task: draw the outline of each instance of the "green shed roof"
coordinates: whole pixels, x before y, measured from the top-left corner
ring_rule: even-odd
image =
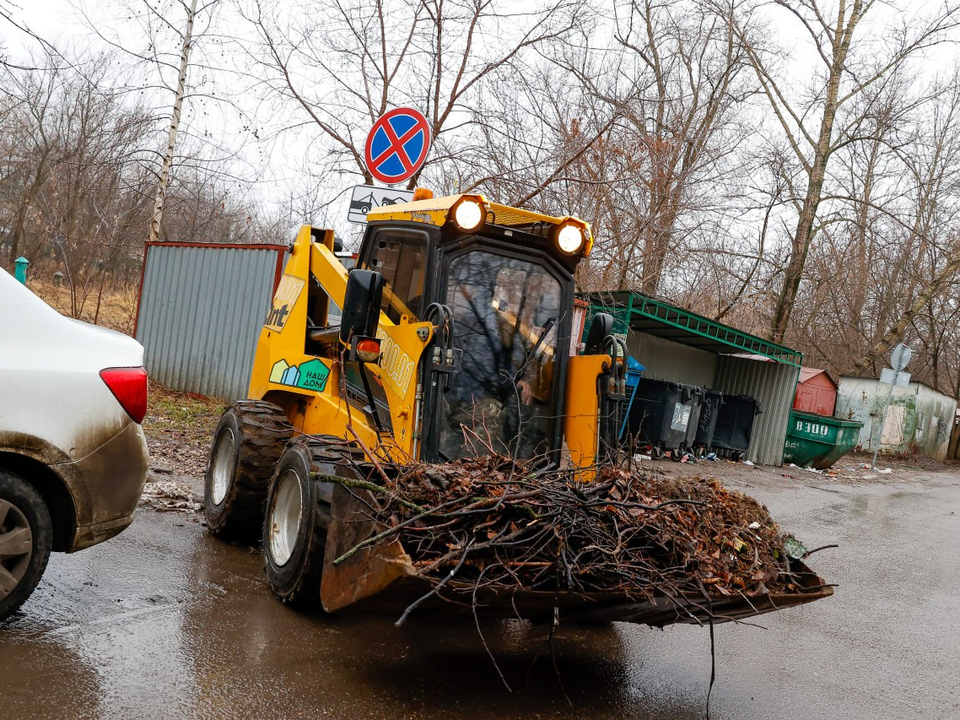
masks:
[[[718,354],[744,353],[762,356],[778,363],[799,367],[802,363],[802,353],[755,336],[664,302],[630,291],[592,293],[582,296],[591,304],[591,313],[608,311],[628,323],[630,329],[674,341],[682,344]]]

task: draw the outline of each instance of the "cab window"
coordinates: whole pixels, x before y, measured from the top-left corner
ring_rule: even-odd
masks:
[[[425,284],[428,247],[427,234],[414,230],[385,229],[378,232],[373,239],[372,248],[365,264],[367,268],[381,273],[387,282],[383,297],[382,310],[394,323],[399,322],[401,316],[406,315],[413,320],[421,318],[424,307],[423,300]]]

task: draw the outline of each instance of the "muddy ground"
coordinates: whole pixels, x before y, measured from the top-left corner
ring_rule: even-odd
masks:
[[[294,612],[273,599],[263,581],[259,549],[219,542],[206,534],[198,508],[209,440],[221,409],[218,404],[153,389],[146,427],[152,454],[150,480],[136,523],[115,539],[73,556],[55,555],[41,586],[16,617],[0,630],[0,713],[5,717],[272,717],[445,718],[449,717],[704,718],[711,673],[710,632],[697,626],[673,626],[661,631],[617,622],[599,627],[563,626],[552,644],[543,629],[519,622],[451,624],[420,617],[397,629],[392,618],[343,618]],[[758,618],[756,622],[716,627],[716,677],[709,708],[713,718],[960,718],[960,564],[960,476],[956,467],[885,460],[876,474],[858,466],[868,457],[843,459],[832,474],[720,462],[691,465],[667,462],[647,465],[653,471],[713,476],[762,500],[784,527],[813,547],[836,542],[841,547],[814,555],[810,564],[839,587],[834,598]]]

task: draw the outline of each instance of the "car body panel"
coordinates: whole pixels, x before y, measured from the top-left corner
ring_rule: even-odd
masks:
[[[98,373],[108,367],[143,367],[144,348],[132,338],[107,329],[63,317],[4,271],[0,272],[0,451],[19,454],[43,463],[59,476],[69,492],[76,512],[74,537],[70,549],[76,550],[114,535],[130,523],[145,479],[147,464],[146,442],[141,427],[130,418]]]

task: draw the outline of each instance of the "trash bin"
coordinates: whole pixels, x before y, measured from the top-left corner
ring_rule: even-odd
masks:
[[[624,439],[628,429],[630,412],[638,384],[645,367],[631,356],[628,356],[625,377],[627,403],[619,433],[620,440]]]
[[[700,410],[695,437],[693,443],[694,448],[707,448],[711,447],[720,407],[723,401],[723,392],[716,390],[704,388],[704,395]]]
[[[749,448],[755,416],[761,412],[758,401],[752,397],[744,395],[724,395],[722,404],[719,409],[711,447],[720,450],[728,450],[735,457],[742,456]]]
[[[784,448],[784,462],[823,470],[834,464],[837,460],[857,445],[862,426],[860,422],[843,420],[829,416],[818,415],[791,410]]]
[[[704,395],[704,389],[697,386],[683,385],[684,401],[691,409],[690,415],[682,447],[688,449],[693,448],[698,429]]]
[[[659,450],[676,450],[684,443],[690,418],[691,406],[685,403],[683,386],[679,383],[639,377],[628,415],[628,431],[635,442],[645,442]]]

